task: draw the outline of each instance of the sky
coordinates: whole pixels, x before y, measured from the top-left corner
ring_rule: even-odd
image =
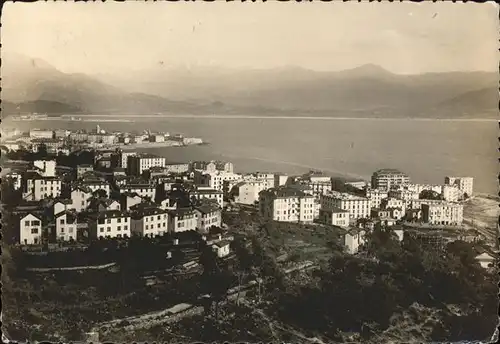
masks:
[[[175,3],[168,2],[84,3],[62,2],[5,3],[2,17],[2,53],[17,53],[44,60],[64,72],[79,73],[123,73],[148,69],[184,66],[212,66],[236,68],[271,68],[293,66],[322,71],[342,70],[369,63],[376,64],[395,73],[412,74],[432,72],[484,70],[498,72],[498,9],[494,3],[379,3],[336,2],[332,3],[313,2],[298,3],[294,2],[282,3],[269,1],[265,3],[239,2],[181,2]]]

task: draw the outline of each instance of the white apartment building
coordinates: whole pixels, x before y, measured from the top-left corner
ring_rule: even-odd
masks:
[[[409,183],[402,186],[401,187],[402,189],[414,192],[420,194],[421,192],[426,190],[435,192],[439,194],[442,194],[443,185],[433,184],[411,184]]]
[[[405,209],[406,205],[405,201],[404,200],[390,197],[391,198],[387,198],[381,201],[381,206],[379,207],[383,209],[396,208]]]
[[[424,204],[422,206],[422,217],[424,222],[433,225],[461,225],[463,221],[463,205],[458,203],[453,203],[444,201],[438,202],[440,203]]]
[[[32,162],[34,167],[41,176],[46,177],[55,177],[56,175],[56,161],[54,160],[36,160]]]
[[[43,177],[36,173],[32,173],[28,172],[22,180],[23,188],[22,197],[26,200],[31,200],[38,201],[47,198],[56,198],[60,196],[61,192],[62,182],[60,178],[54,177]]]
[[[434,200],[418,199],[414,199],[416,200],[407,201],[405,202],[406,206],[406,209],[422,209],[422,206],[425,204],[438,204],[442,202],[441,200]]]
[[[152,185],[148,184],[127,184],[120,186],[120,193],[124,193],[126,192],[131,193],[135,193],[141,197],[148,197],[152,200],[154,201],[155,200],[156,192],[156,187]]]
[[[130,152],[120,151],[118,155],[118,167],[119,167],[127,169],[128,167],[128,158],[136,155],[136,152]]]
[[[238,183],[231,188],[230,196],[234,198],[234,202],[239,204],[254,205],[259,199],[259,193],[264,190],[269,189],[265,186],[268,184],[264,181],[253,180],[255,181],[243,181]]]
[[[57,241],[64,241],[77,240],[77,217],[75,213],[67,210],[62,211],[54,215],[55,220],[56,236]]]
[[[367,197],[370,201],[370,207],[373,208],[380,208],[382,200],[388,197],[388,192],[387,190],[375,189],[368,188],[366,189],[365,190],[365,197]]]
[[[163,235],[168,232],[168,211],[159,208],[143,207],[137,210],[132,212],[131,217],[131,229],[132,233],[142,236],[154,237],[159,235]]]
[[[320,222],[325,224],[330,225],[341,227],[349,227],[349,213],[347,210],[337,209],[329,209],[325,210],[321,209],[319,211],[319,218]]]
[[[118,238],[129,237],[131,236],[131,231],[130,227],[131,219],[129,214],[125,212],[114,210],[107,210],[109,211],[100,212],[95,214],[95,218],[90,221],[89,227],[90,231],[90,235],[97,238],[102,237]]]
[[[282,186],[284,187],[274,188],[262,191],[259,195],[259,207],[261,216],[266,220],[270,220],[286,222],[296,222],[307,223],[313,222],[314,218],[315,208],[314,196],[308,195],[301,191],[290,187]]]
[[[198,188],[191,190],[189,190],[189,197],[190,199],[194,198],[198,201],[205,199],[216,201],[218,205],[222,208],[224,204],[223,197],[223,193],[222,191],[211,188],[206,188],[198,187]]]
[[[197,161],[191,163],[191,170],[193,171],[197,171],[211,173],[217,172],[217,171],[229,173],[233,173],[234,171],[234,166],[231,162],[215,161],[205,162],[207,161]]]
[[[240,181],[244,178],[239,174],[237,174],[230,172],[217,171],[213,172],[206,172],[194,171],[194,180],[195,184],[200,185],[207,186],[213,189],[224,191],[224,181]],[[228,192],[230,190],[225,190]]]
[[[29,137],[35,139],[52,139],[53,137],[53,131],[49,130],[33,129],[32,128],[29,132]]]
[[[458,177],[446,176],[445,179],[445,185],[456,185],[462,193],[464,196],[465,194],[469,197],[472,196],[473,192],[473,178],[471,177]]]
[[[127,167],[130,175],[141,176],[144,171],[152,167],[165,167],[166,163],[166,158],[150,154],[142,154],[140,155],[128,156]]]
[[[19,234],[20,244],[25,245],[41,244],[42,240],[42,219],[38,216],[31,213],[27,213],[29,214],[22,215],[19,220],[20,230]]]
[[[343,237],[343,242],[347,252],[351,254],[354,254],[358,252],[361,245],[365,244],[366,241],[365,236],[366,232],[364,230],[356,228],[352,228],[345,233]]]
[[[70,199],[59,199],[55,201],[52,206],[53,208],[52,214],[57,214],[63,212],[63,211],[72,210],[72,200]]]
[[[175,232],[192,231],[196,230],[198,223],[196,212],[190,208],[179,208],[177,209],[168,211],[168,227],[169,231],[175,233]]]
[[[375,189],[377,188],[385,190],[389,190],[393,187],[401,185],[410,183],[410,179],[408,175],[398,170],[394,169],[382,169],[373,173],[371,180],[371,187]]]
[[[185,173],[189,171],[189,164],[187,163],[180,163],[170,162],[166,162],[164,169],[165,172],[168,173],[178,174]]]
[[[202,232],[206,232],[213,226],[220,227],[222,223],[221,213],[221,209],[216,202],[210,201],[205,201],[200,204],[195,206],[194,205],[194,209],[197,217],[197,229]]]
[[[456,185],[443,185],[442,192],[443,199],[449,202],[457,202],[462,197],[462,193],[458,186]]]
[[[388,197],[399,199],[406,201],[410,201],[415,199],[419,199],[420,192],[409,190],[401,188],[399,188],[395,190],[394,189],[389,191],[388,193]]]
[[[335,209],[337,208],[348,211],[350,219],[354,219],[369,218],[371,206],[371,202],[368,198],[356,196],[348,193],[344,193],[333,191],[327,194],[321,195],[320,201],[321,209],[326,210]]]
[[[90,200],[92,197],[92,190],[89,188],[81,186],[76,186],[72,188],[71,193],[71,202],[72,200],[71,208],[76,210],[77,212],[81,212],[86,209],[89,205]]]

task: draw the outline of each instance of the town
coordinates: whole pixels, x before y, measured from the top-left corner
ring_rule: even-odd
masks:
[[[204,143],[201,138],[185,137],[181,134],[159,133],[152,132],[148,130],[141,133],[135,132],[130,133],[117,131],[113,132],[108,132],[97,125],[95,129],[90,131],[82,130],[73,131],[64,129],[51,130],[47,129],[31,129],[26,133],[14,128],[2,128],[2,140],[0,144],[4,152],[14,150],[22,149],[36,152],[39,147],[44,147],[48,153],[60,154],[68,154],[73,151],[84,149],[104,149],[119,148],[128,149],[178,146],[199,145]]]
[[[369,250],[371,234],[381,229],[393,235],[396,241],[412,240],[424,249],[442,253],[450,243],[463,241],[474,245],[476,262],[487,272],[493,271],[496,258],[494,242],[475,228],[474,224],[464,222],[464,209],[475,196],[472,177],[445,176],[442,184],[431,185],[414,183],[408,174],[395,169],[376,170],[369,181],[347,179],[329,176],[319,171],[311,171],[302,175],[291,175],[284,173],[256,172],[238,173],[230,161],[196,161],[172,162],[161,156],[113,147],[103,148],[109,135],[98,127],[93,133],[71,132],[67,135],[74,140],[79,135],[87,142],[86,146],[64,151],[48,144],[52,137],[60,137],[61,131],[30,131],[30,135],[46,135],[32,140],[29,146],[4,146],[2,178],[3,241],[20,252],[17,261],[25,270],[35,274],[73,271],[121,269],[135,259],[147,259],[135,269],[146,287],[171,283],[178,276],[190,276],[206,270],[206,251],[210,252],[224,265],[231,266],[238,257],[238,247],[252,245],[252,239],[259,227],[268,230],[271,223],[277,231],[292,231],[294,237],[306,233],[334,233],[335,245],[347,255],[363,259]],[[301,259],[291,259],[285,251],[276,258],[286,274],[315,269],[319,263],[315,254],[304,255]],[[191,301],[180,303],[167,311],[176,319],[203,313],[204,308]],[[227,298],[240,300],[242,293],[259,285],[263,281],[259,278],[228,285]],[[116,320],[92,328],[88,338],[108,333],[101,329],[116,326]],[[137,323],[145,319],[140,316],[125,321]],[[160,323],[175,321],[167,317],[161,317]],[[151,141],[158,142],[154,135],[148,134]],[[89,142],[102,145],[90,147]]]

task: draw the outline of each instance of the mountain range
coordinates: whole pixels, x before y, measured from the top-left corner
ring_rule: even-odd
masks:
[[[63,73],[45,61],[20,55],[2,55],[2,105],[3,115],[20,112],[59,113],[123,113],[148,114],[160,112],[174,114],[289,115],[406,117],[457,118],[464,117],[496,118],[498,111],[498,73],[478,72],[433,73],[417,75],[402,75],[394,74],[376,65],[366,65],[338,72],[319,72],[293,66],[266,70],[239,70],[213,67],[167,68],[160,66],[119,75],[103,74],[92,75]]]

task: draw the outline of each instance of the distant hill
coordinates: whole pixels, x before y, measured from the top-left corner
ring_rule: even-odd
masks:
[[[470,117],[475,115],[479,116],[483,116],[487,118],[492,117],[498,117],[499,109],[499,103],[500,99],[498,90],[493,88],[487,88],[478,90],[467,92],[458,96],[454,97],[439,104],[433,108],[430,112],[436,116],[440,115],[444,117]]]
[[[205,67],[168,69],[162,68],[125,73],[121,75],[101,75],[93,76],[63,73],[44,61],[21,56],[2,56],[2,99],[20,104],[38,101],[53,102],[53,106],[44,105],[51,113],[65,109],[61,104],[55,107],[55,103],[66,104],[68,108],[85,113],[118,112],[139,114],[162,113],[274,115],[370,116],[383,117],[471,117],[484,116],[485,107],[489,109],[493,93],[497,87],[497,73],[474,72],[433,73],[420,75],[396,75],[376,65],[366,65],[340,72],[319,72],[296,67],[288,67],[265,70],[239,70]]]
[[[267,70],[236,70],[204,67],[171,69],[150,69],[121,76],[103,75],[96,77],[101,80],[130,89],[173,99],[189,99],[205,102],[219,102],[236,107],[255,107],[293,112],[353,115],[360,113],[364,115],[400,117],[417,116],[427,116],[433,108],[444,102],[466,93],[486,89],[492,90],[497,88],[497,73],[471,72],[432,73],[418,75],[396,75],[376,65],[365,65],[353,69],[336,72],[320,72],[294,67],[290,67]]]
[[[65,114],[80,113],[82,109],[68,104],[62,103],[56,101],[40,100],[36,100],[34,101],[30,101],[18,103],[14,103],[6,101],[2,101],[1,108],[2,106],[2,116],[14,114],[28,113],[51,114]]]

